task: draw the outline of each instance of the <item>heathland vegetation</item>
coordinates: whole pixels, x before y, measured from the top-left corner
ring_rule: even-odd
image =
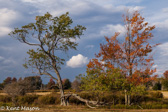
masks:
[[[24,65],[25,68],[34,68],[33,72],[42,75],[46,75],[51,78],[48,84],[44,85],[40,77],[38,76],[21,78],[18,80],[15,78],[8,77],[4,82],[0,84],[0,88],[7,94],[0,97],[1,105],[35,105],[43,107],[45,105],[58,105],[60,104],[64,107],[70,105],[86,105],[91,108],[120,109],[168,109],[168,100],[163,92],[158,90],[168,90],[168,71],[165,71],[162,78],[157,78],[156,69],[153,69],[154,61],[152,52],[155,47],[160,45],[156,43],[151,45],[150,41],[153,37],[152,31],[156,26],[149,26],[148,24],[138,11],[131,13],[127,12],[123,17],[125,29],[125,35],[118,40],[120,33],[116,32],[113,37],[105,37],[105,43],[100,43],[100,51],[96,53],[95,58],[91,59],[87,66],[85,74],[81,74],[71,83],[69,79],[62,79],[60,74],[61,66],[66,61],[59,54],[63,52],[66,54],[71,48],[75,50],[78,44],[75,40],[81,36],[86,28],[80,25],[72,26],[73,21],[72,20],[67,13],[57,17],[53,17],[51,14],[47,13],[43,16],[36,16],[36,23],[31,23],[20,28],[15,28],[9,35],[15,38],[19,41],[30,46],[35,46],[36,49],[31,49],[27,52],[29,56]],[[41,95],[38,93],[46,93],[46,95]],[[33,41],[35,37],[35,41]]]

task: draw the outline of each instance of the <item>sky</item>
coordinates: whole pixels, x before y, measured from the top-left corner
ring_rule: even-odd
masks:
[[[0,83],[7,77],[16,77],[16,78],[36,75],[38,74],[33,74],[31,69],[26,69],[21,65],[25,63],[25,58],[28,58],[27,50],[34,48],[19,42],[13,38],[8,35],[14,28],[20,27],[29,23],[35,22],[35,17],[43,15],[48,12],[54,16],[59,16],[68,12],[73,21],[73,25],[79,24],[85,26],[87,29],[81,37],[81,39],[77,40],[79,44],[76,51],[71,50],[65,54],[63,53],[60,54],[61,57],[65,58],[65,64],[61,68],[60,73],[62,78],[68,78],[72,81],[76,78],[74,77],[81,73],[85,73],[86,69],[86,65],[89,61],[91,59],[95,57],[95,54],[99,52],[100,44],[105,42],[104,35],[109,37],[113,36],[115,32],[121,32],[119,38],[123,38],[125,30],[122,15],[129,9],[130,13],[131,12],[138,10],[145,19],[145,21],[149,23],[149,25],[155,25],[156,27],[152,32],[154,36],[152,42],[153,43],[162,43],[154,49],[154,63],[153,68],[157,69],[156,73],[161,77],[164,71],[168,70],[168,4],[168,0],[0,0],[0,78]],[[44,83],[48,82],[50,78],[47,76],[42,76]]]

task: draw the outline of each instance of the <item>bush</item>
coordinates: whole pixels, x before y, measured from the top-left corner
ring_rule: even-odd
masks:
[[[160,92],[151,92],[151,97],[158,98],[163,98],[163,94]]]
[[[73,97],[70,97],[69,102],[71,104],[82,105],[86,104],[85,103]]]
[[[162,81],[162,83],[164,90],[168,90],[168,79],[167,81],[166,79]]]
[[[0,108],[2,106],[6,106],[4,107],[8,106],[12,106],[12,103],[8,103],[0,102]]]
[[[124,100],[125,102],[124,97],[124,96],[120,94],[119,95],[117,94],[106,93],[104,94],[99,95],[99,100],[99,101],[106,102],[112,104],[124,104]],[[77,94],[82,98],[84,99],[97,101],[98,99],[97,97],[98,95],[91,93],[85,93],[87,92],[83,93],[85,92]],[[74,103],[78,105],[81,104],[85,104],[85,103],[80,101],[77,99],[73,97],[70,97],[70,101],[68,102],[73,103]]]
[[[153,85],[153,90],[161,90],[162,86],[160,83],[161,82],[156,82],[158,83],[155,83],[154,87]]]
[[[38,99],[39,96],[35,95],[27,95],[23,96],[20,96],[17,98],[18,102],[20,105],[25,104],[30,104],[34,103],[35,100]]]
[[[10,97],[6,95],[2,96],[1,94],[0,98],[0,102],[7,103],[7,102],[11,102],[11,97]]]
[[[41,104],[55,104],[59,102],[61,102],[57,100],[60,98],[52,95],[46,95],[44,96],[40,96],[38,99],[38,103]]]
[[[143,95],[135,95],[131,96],[131,102],[135,104],[138,104],[145,100],[145,96]]]

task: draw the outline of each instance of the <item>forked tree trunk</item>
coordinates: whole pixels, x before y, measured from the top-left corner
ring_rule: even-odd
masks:
[[[130,105],[131,103],[131,95],[128,95],[127,90],[125,90],[125,105]]]
[[[62,89],[60,89],[61,96],[60,97],[61,101],[61,105],[64,106],[68,106],[69,105],[69,101],[67,101],[66,97],[65,99],[64,90]]]

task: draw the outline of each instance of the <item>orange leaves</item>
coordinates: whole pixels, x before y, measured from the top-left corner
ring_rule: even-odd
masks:
[[[129,39],[128,35],[125,39],[127,42]]]
[[[89,69],[95,71],[97,67],[98,68],[100,73],[100,70],[107,72],[106,69],[114,70],[114,68],[119,68],[122,70],[122,74],[124,74],[127,76],[126,79],[130,84],[139,85],[155,79],[156,76],[152,77],[151,76],[155,71],[156,73],[156,69],[151,69],[151,68],[153,64],[153,58],[149,55],[152,51],[153,47],[157,46],[157,44],[153,46],[148,42],[153,36],[151,32],[155,27],[156,26],[148,26],[148,22],[144,22],[144,18],[142,17],[138,11],[137,11],[132,14],[132,15],[127,14],[129,15],[124,16],[124,19],[126,31],[125,40],[121,41],[119,41],[117,37],[118,37],[119,33],[115,33],[115,35],[110,38],[106,37],[105,36],[106,44],[100,44],[100,51],[96,56],[96,58],[100,58],[100,60],[96,59],[92,59],[87,66],[89,71]],[[104,61],[104,64],[103,64],[99,61]]]
[[[164,78],[168,80],[168,70],[163,73],[164,77]]]
[[[150,62],[152,60],[150,59],[146,59],[145,58],[146,62]]]

